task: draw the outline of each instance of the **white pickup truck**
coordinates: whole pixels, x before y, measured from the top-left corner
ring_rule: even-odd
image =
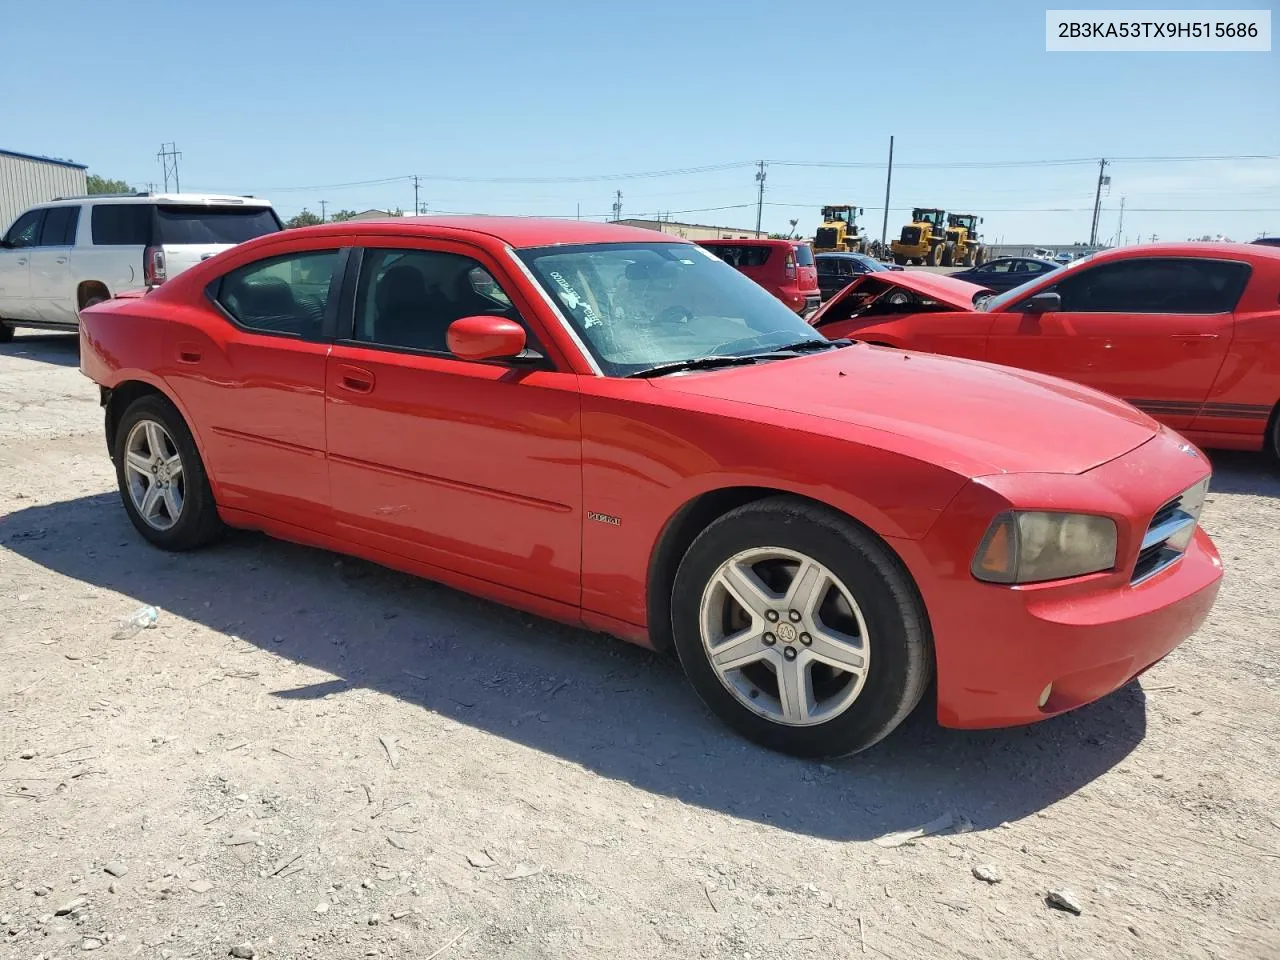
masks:
[[[283,228],[270,202],[250,197],[186,194],[128,194],[57,199],[30,209],[17,218],[0,241],[0,343],[11,339],[15,325],[76,330],[80,310],[122,292],[154,287],[198,262],[240,242]]]

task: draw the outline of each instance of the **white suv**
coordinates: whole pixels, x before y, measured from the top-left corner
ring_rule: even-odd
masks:
[[[54,200],[26,211],[12,224],[0,242],[0,343],[12,338],[14,325],[75,330],[80,310],[127,290],[153,287],[202,260],[243,241],[283,228],[269,201],[247,197],[183,194],[133,194],[129,195],[98,195]]]

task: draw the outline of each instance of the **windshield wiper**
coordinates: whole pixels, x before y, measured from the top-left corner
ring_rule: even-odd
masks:
[[[709,355],[690,359],[660,364],[654,367],[628,374],[628,378],[647,378],[659,376],[669,373],[690,370],[708,369],[717,367],[758,363],[762,355],[735,356],[731,355]]]
[[[831,340],[821,339],[811,339],[773,348],[763,355],[772,355],[778,353],[795,353],[850,345],[854,341],[845,338]]]

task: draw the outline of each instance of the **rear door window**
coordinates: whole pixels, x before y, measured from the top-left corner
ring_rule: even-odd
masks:
[[[51,208],[47,210],[45,219],[41,230],[39,246],[69,246],[74,244],[78,221],[81,207],[76,206]]]
[[[93,245],[116,246],[133,246],[144,247],[152,245],[152,205],[133,203],[104,203],[92,205],[91,232]]]
[[[807,244],[796,244],[795,249],[796,262],[800,266],[814,266],[814,258],[811,247]]]
[[[735,244],[718,244],[707,248],[721,259],[733,266],[738,268],[763,266],[768,260],[772,250],[768,246]]]
[[[217,303],[240,325],[252,331],[315,339],[320,337],[341,253],[337,249],[290,254],[251,263],[224,276],[217,287]]]
[[[279,231],[281,226],[272,208],[256,207],[221,207],[213,208],[183,205],[156,205],[155,210],[159,243],[166,245],[194,245],[237,244],[267,234]]]

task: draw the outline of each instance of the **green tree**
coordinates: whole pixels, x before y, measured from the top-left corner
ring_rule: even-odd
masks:
[[[89,195],[105,194],[128,193],[132,191],[126,181],[106,179],[93,173],[87,175],[87,191]]]
[[[328,219],[332,222],[342,222],[350,220],[358,215],[357,211],[346,209],[342,209],[333,213]]]
[[[302,211],[298,214],[286,221],[285,226],[288,228],[296,228],[310,226],[319,224],[323,222],[320,216],[312,212],[308,209],[304,207]]]

